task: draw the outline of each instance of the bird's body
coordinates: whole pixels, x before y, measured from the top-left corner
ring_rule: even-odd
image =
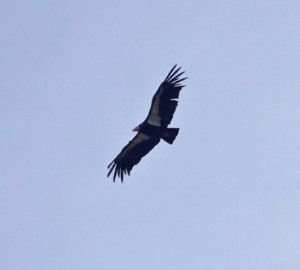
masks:
[[[180,67],[175,70],[176,64],[171,70],[164,81],[163,81],[153,97],[150,110],[144,122],[143,122],[132,130],[138,132],[136,136],[126,145],[115,159],[108,166],[109,169],[108,176],[114,171],[113,181],[115,181],[116,176],[120,177],[122,182],[123,180],[124,174],[130,174],[131,168],[140,161],[142,157],[152,150],[153,147],[159,143],[160,139],[164,139],[167,143],[172,144],[176,137],[179,131],[179,128],[167,128],[172,119],[178,103],[176,99],[178,99],[180,90],[185,86],[178,84],[187,78],[180,79],[180,76],[185,72],[178,73]]]

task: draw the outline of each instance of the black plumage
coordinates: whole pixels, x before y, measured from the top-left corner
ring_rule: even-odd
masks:
[[[168,128],[178,104],[179,93],[184,86],[179,83],[188,78],[179,78],[184,72],[177,73],[181,70],[175,65],[168,74],[164,81],[161,84],[153,97],[149,112],[145,120],[133,130],[138,131],[137,135],[125,146],[119,154],[108,166],[109,171],[107,177],[114,171],[113,178],[114,182],[116,177],[120,177],[122,182],[125,174],[129,175],[133,167],[148,153],[158,144],[161,138],[170,144],[172,144],[176,137],[179,131],[179,128]]]

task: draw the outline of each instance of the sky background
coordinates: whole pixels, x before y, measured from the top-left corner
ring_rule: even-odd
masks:
[[[267,0],[223,1],[11,1],[0,3],[0,270],[42,270],[147,269],[300,270],[300,10],[300,1]],[[149,110],[151,99],[159,85],[175,63],[181,65],[189,78],[180,96],[179,104],[171,126],[180,128],[180,133],[172,146],[162,142],[134,168],[123,184],[106,177],[107,166],[133,136],[132,128],[144,120]]]

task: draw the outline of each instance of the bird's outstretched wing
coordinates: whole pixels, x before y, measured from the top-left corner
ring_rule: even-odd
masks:
[[[156,136],[149,136],[143,133],[139,132],[122,150],[119,154],[108,166],[109,171],[107,177],[114,171],[113,181],[115,181],[116,176],[120,177],[122,182],[123,182],[124,175],[129,174],[133,167],[134,166],[139,163],[139,161],[157,145],[160,141],[160,137]]]
[[[181,67],[176,69],[177,65],[175,65],[168,74],[164,81],[161,84],[152,99],[151,107],[149,111],[148,115],[145,121],[150,124],[155,126],[166,127],[169,125],[172,119],[178,103],[177,98],[178,100],[180,91],[184,86],[179,83],[183,81],[188,77],[182,78],[179,77],[185,72],[179,72]]]

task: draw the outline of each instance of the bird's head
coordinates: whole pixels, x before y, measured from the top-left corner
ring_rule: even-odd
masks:
[[[132,131],[137,132],[140,130],[140,125],[139,125],[135,127]]]

